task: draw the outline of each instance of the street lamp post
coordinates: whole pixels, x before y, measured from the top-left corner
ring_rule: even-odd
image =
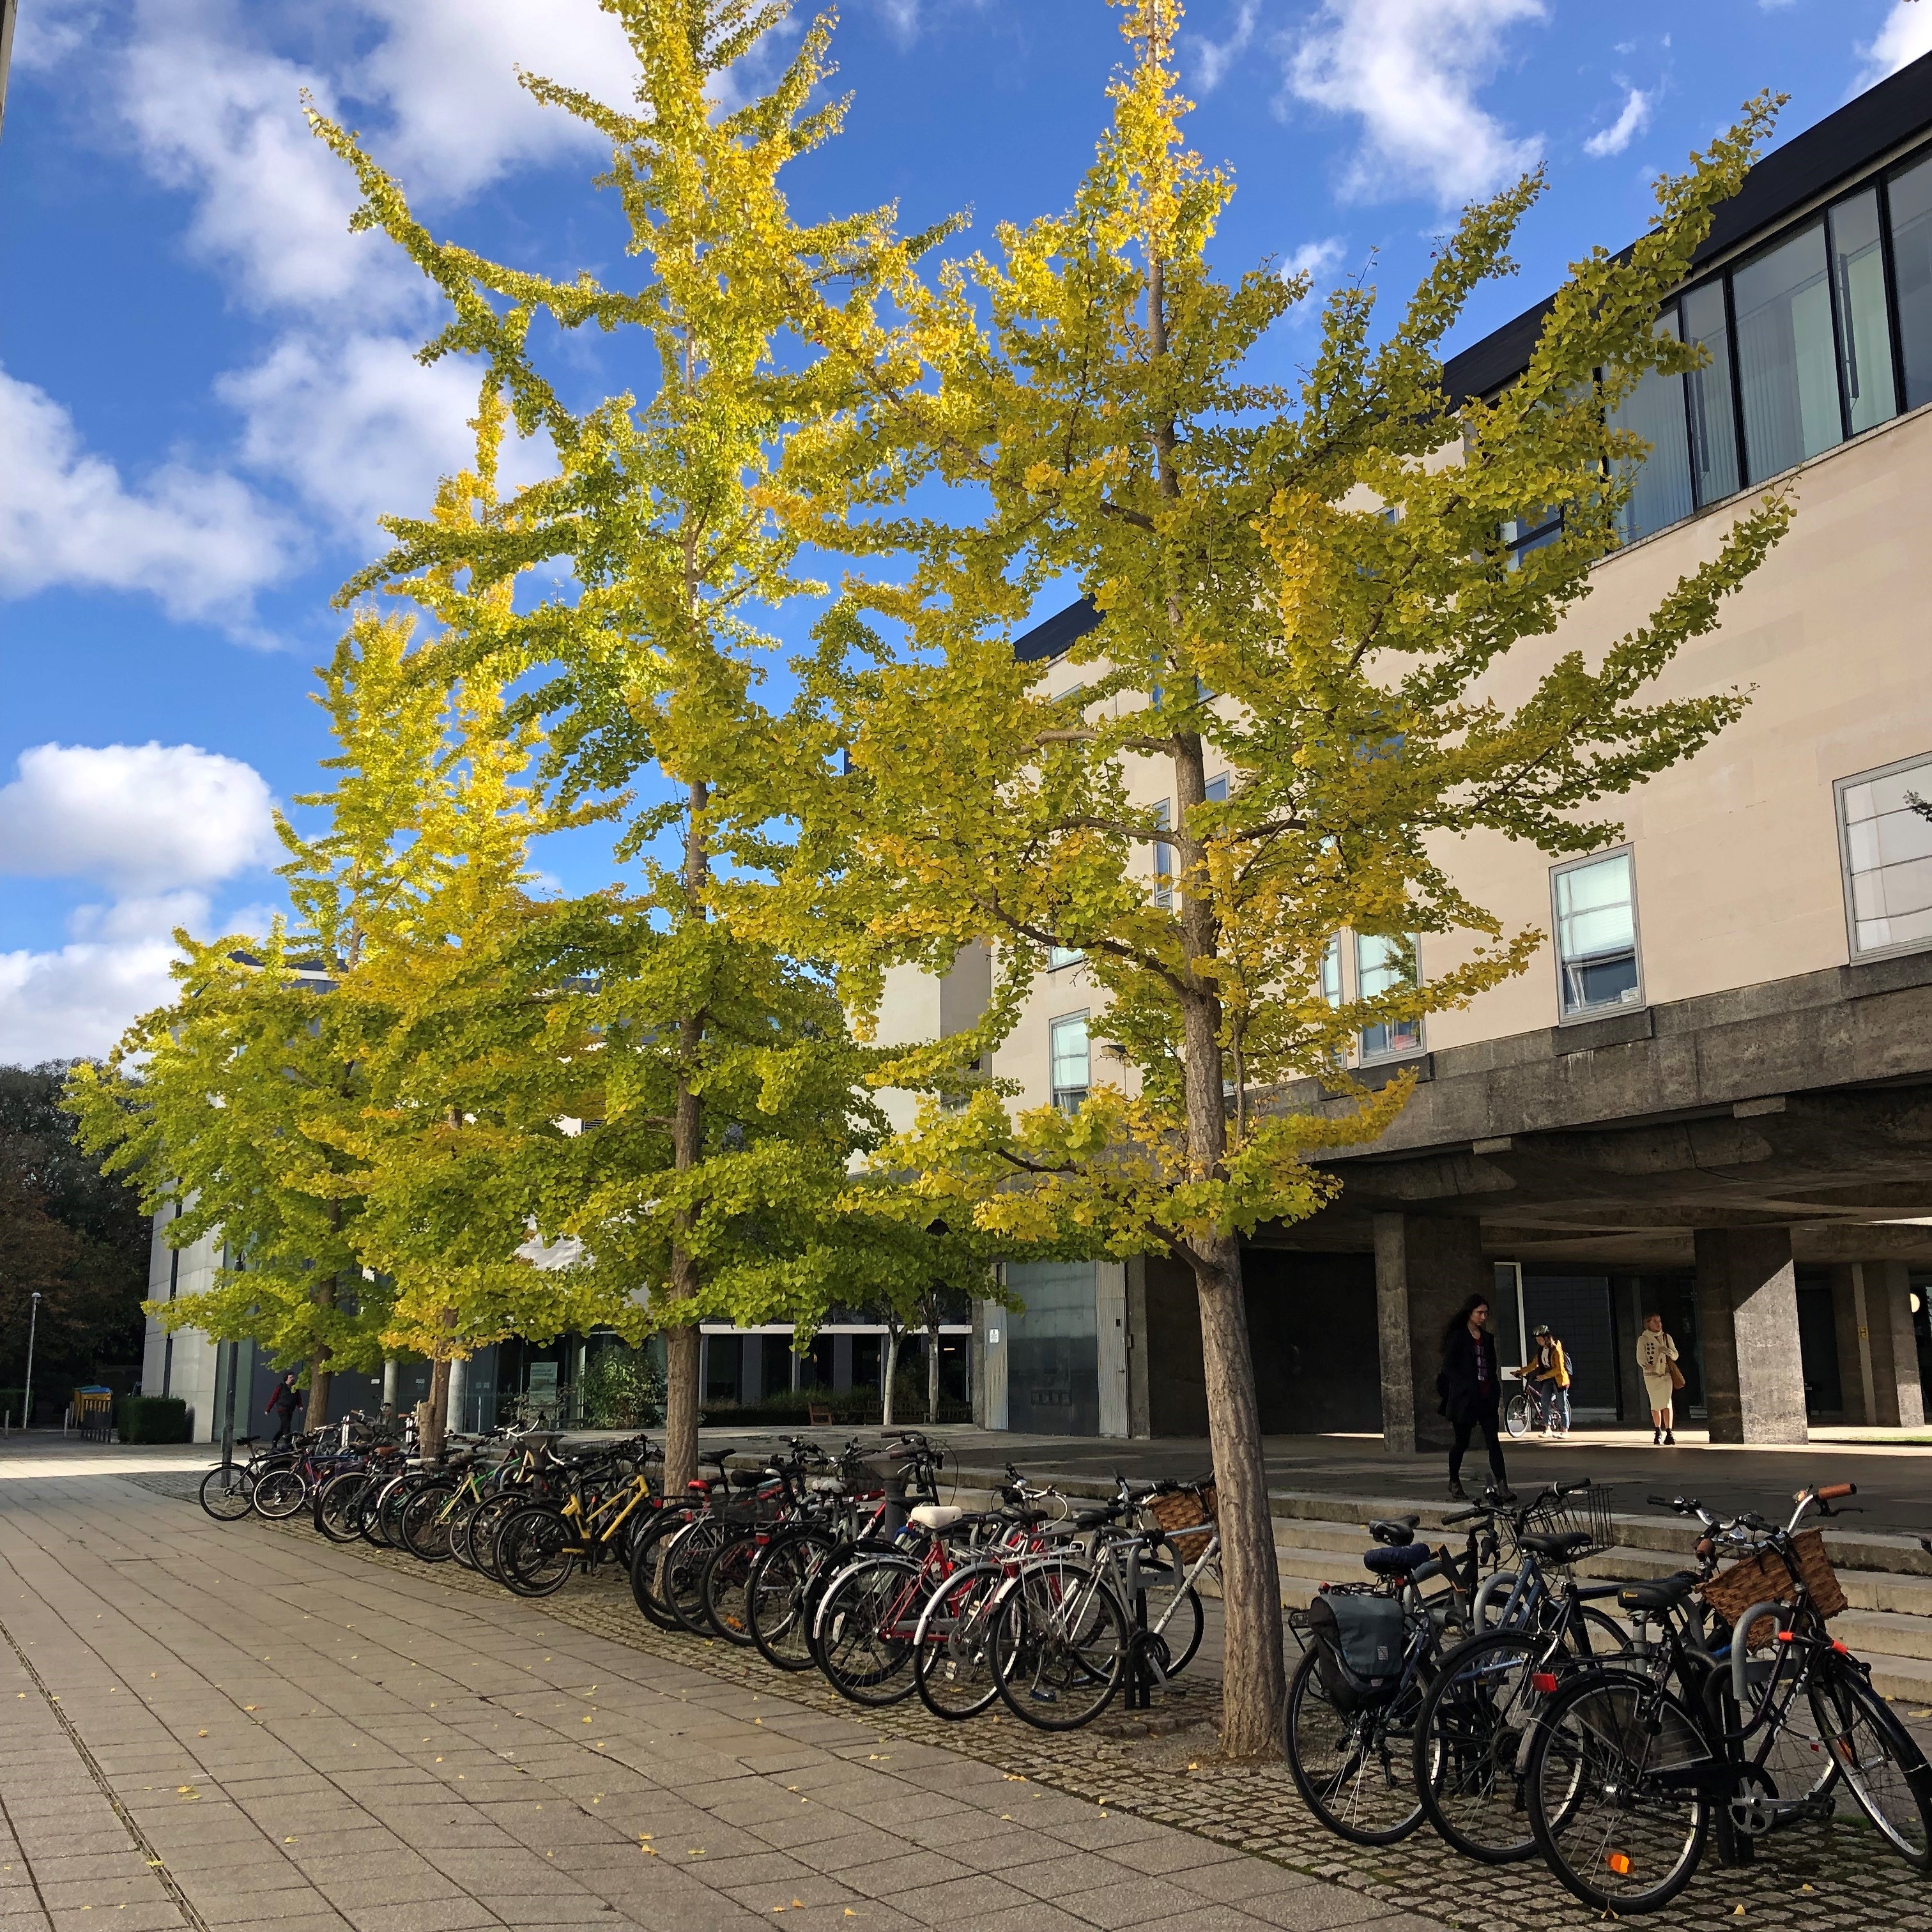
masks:
[[[31,1299],[29,1342],[27,1354],[23,1400],[22,1429],[31,1426],[32,1371],[38,1304],[42,1298],[40,1292],[33,1292]]]

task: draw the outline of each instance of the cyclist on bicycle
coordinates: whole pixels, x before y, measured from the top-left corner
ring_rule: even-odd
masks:
[[[1546,1323],[1538,1323],[1533,1331],[1532,1357],[1519,1372],[1538,1412],[1544,1439],[1554,1439],[1568,1432],[1570,1420],[1568,1390],[1570,1376],[1564,1346]]]

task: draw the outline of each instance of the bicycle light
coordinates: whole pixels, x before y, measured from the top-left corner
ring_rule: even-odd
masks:
[[[1554,1694],[1558,1688],[1558,1679],[1554,1673],[1548,1672],[1537,1672],[1532,1674],[1531,1682],[1533,1688],[1539,1695],[1547,1696]]]
[[[1605,1855],[1605,1864],[1610,1870],[1621,1876],[1628,1876],[1632,1870],[1632,1862],[1627,1854],[1619,1852],[1612,1852]]]

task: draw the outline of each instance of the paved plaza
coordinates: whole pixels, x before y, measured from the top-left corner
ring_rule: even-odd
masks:
[[[1280,1767],[1219,1771],[1211,1762],[1212,1688],[1061,1739],[988,1721],[945,1727],[914,1705],[860,1714],[814,1678],[782,1678],[752,1655],[648,1629],[616,1578],[574,1582],[550,1604],[529,1604],[450,1567],[320,1542],[303,1527],[212,1522],[190,1499],[206,1455],[15,1443],[0,1450],[0,1696],[14,1721],[0,1749],[0,1929],[262,1926],[275,1932],[461,1932],[486,1927],[705,1932],[766,1920],[822,1928],[1052,1932],[1138,1927],[1212,1932],[1327,1927],[1541,1928],[1591,1922],[1538,1865],[1484,1870],[1455,1860],[1426,1834],[1382,1850],[1346,1846],[1313,1826]],[[1861,1826],[1838,1822],[1768,1840],[1753,1868],[1704,1873],[1659,1927],[1750,1924],[1932,1932],[1932,1888],[1900,1864],[1876,1858]]]

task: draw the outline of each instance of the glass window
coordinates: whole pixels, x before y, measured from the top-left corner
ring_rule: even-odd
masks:
[[[1733,274],[1732,289],[1748,475],[1760,482],[1836,445],[1843,439],[1824,223],[1815,222]]]
[[[1833,287],[1838,310],[1840,370],[1848,428],[1853,435],[1889,418],[1896,413],[1896,394],[1876,188],[1854,195],[1832,208],[1829,220]]]
[[[1887,190],[1900,335],[1903,355],[1906,407],[1912,409],[1932,400],[1932,157],[1913,164],[1892,177]]]
[[[1338,1007],[1342,1003],[1341,939],[1338,934],[1330,940],[1322,956],[1321,965],[1321,988],[1323,998],[1331,1007]]]
[[[1632,862],[1630,853],[1623,852],[1558,868],[1554,874],[1555,911],[1562,1016],[1567,1018],[1641,1002]]]
[[[1090,1079],[1090,1053],[1087,1016],[1084,1012],[1054,1019],[1050,1024],[1051,1085],[1053,1105],[1066,1112],[1074,1112],[1087,1099]]]
[[[1205,783],[1204,799],[1208,802],[1226,802],[1229,796],[1230,779],[1225,773]]]
[[[1171,909],[1174,902],[1172,879],[1174,868],[1174,854],[1173,846],[1158,841],[1154,846],[1154,868],[1155,877],[1154,903],[1158,908]],[[1172,824],[1169,803],[1162,800],[1154,807],[1153,814],[1157,826],[1164,829]]]
[[[1731,342],[1726,316],[1724,284],[1719,280],[1688,292],[1678,306],[1682,340],[1702,346],[1708,358],[1705,367],[1687,375],[1685,392],[1694,485],[1699,504],[1708,504],[1736,493],[1740,486],[1732,398]]]
[[[1852,950],[1857,954],[1932,944],[1932,755],[1840,784],[1838,790],[1844,859],[1850,902]]]
[[[1084,958],[1084,952],[1081,950],[1053,944],[1048,947],[1048,970],[1057,970],[1081,962]]]
[[[1359,997],[1370,1000],[1415,982],[1414,944],[1381,935],[1358,934],[1356,939],[1356,968]],[[1422,1043],[1420,1020],[1408,1018],[1364,1028],[1360,1037],[1361,1055],[1366,1060],[1420,1052]]]
[[[1618,464],[1619,477],[1632,477],[1630,495],[1619,514],[1619,530],[1624,542],[1632,542],[1690,516],[1696,506],[1692,492],[1690,451],[1687,437],[1684,380],[1652,370],[1608,418],[1612,428],[1634,433],[1651,446],[1647,458]],[[1658,337],[1675,338],[1676,332],[1675,312],[1666,312],[1655,326]]]
[[[1562,534],[1563,524],[1561,508],[1540,509],[1505,522],[1501,532],[1508,555],[1508,568],[1516,569],[1524,554],[1555,541]]]

